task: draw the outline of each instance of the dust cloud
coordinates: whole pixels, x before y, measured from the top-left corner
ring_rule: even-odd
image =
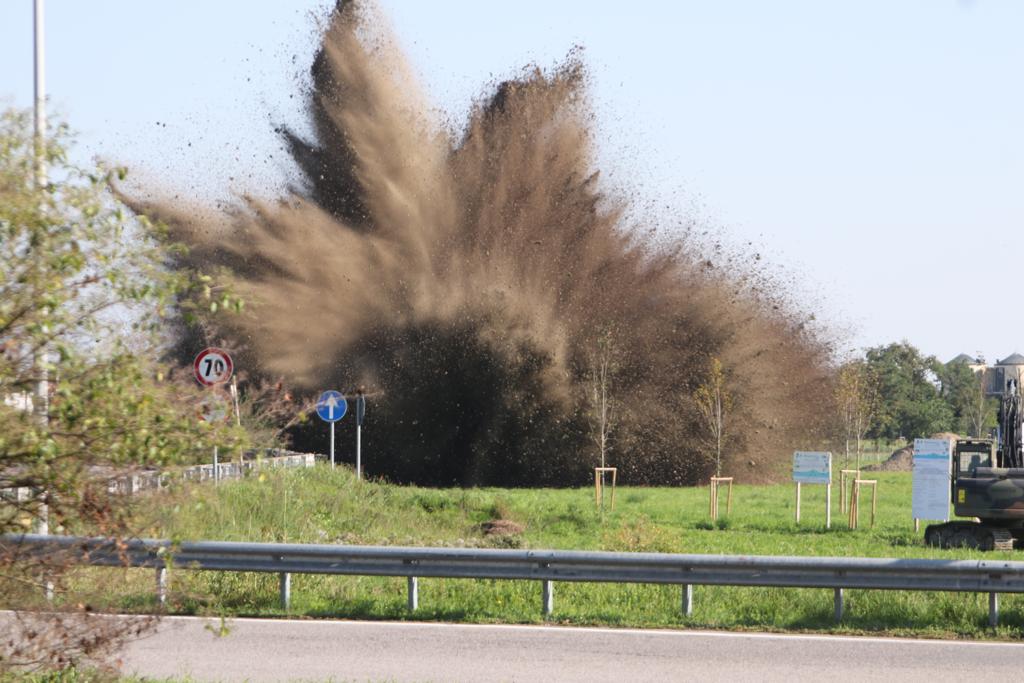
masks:
[[[248,302],[245,314],[208,321],[215,334],[234,343],[239,365],[287,382],[306,394],[365,386],[371,394],[364,433],[367,473],[427,485],[563,485],[585,483],[600,460],[595,438],[595,370],[606,362],[605,394],[611,399],[608,463],[617,466],[621,483],[697,483],[713,469],[712,452],[693,395],[717,357],[726,370],[733,405],[726,419],[726,472],[746,481],[771,479],[795,447],[817,443],[828,398],[829,347],[807,323],[808,316],[787,303],[783,286],[763,274],[755,257],[723,256],[685,232],[671,238],[627,215],[628,201],[608,195],[595,169],[586,72],[577,53],[553,71],[533,70],[497,86],[470,109],[468,120],[456,128],[433,113],[376,9],[359,2],[340,2],[325,25],[307,99],[312,135],[280,131],[300,171],[287,197],[239,199],[230,210],[139,196],[128,198],[133,209],[167,223],[174,237],[191,247],[179,265],[220,273]],[[297,445],[325,450],[319,424],[296,434]],[[194,352],[201,344],[199,328],[189,328],[181,344]]]

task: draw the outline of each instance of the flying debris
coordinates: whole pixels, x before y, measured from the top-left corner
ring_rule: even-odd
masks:
[[[626,483],[692,484],[706,476],[713,463],[693,396],[717,357],[725,369],[734,404],[726,424],[726,470],[750,481],[775,476],[771,462],[785,461],[797,441],[820,428],[828,395],[828,349],[755,262],[759,257],[737,257],[721,245],[707,251],[689,236],[653,239],[651,225],[633,227],[623,218],[630,198],[616,197],[595,172],[586,69],[575,51],[554,71],[534,69],[501,84],[474,105],[457,132],[433,113],[379,13],[362,2],[340,2],[326,25],[314,64],[308,102],[312,138],[282,126],[281,133],[300,171],[289,197],[239,199],[228,210],[136,195],[128,200],[135,210],[165,222],[190,251],[178,265],[223,274],[247,301],[246,312],[206,323],[238,346],[239,364],[313,395],[320,387],[362,384],[379,391],[366,441],[369,475],[430,485],[566,485],[583,483],[600,458],[594,440],[594,381],[603,357],[607,396],[612,403],[608,456]],[[188,328],[181,344],[194,346],[197,328]]]

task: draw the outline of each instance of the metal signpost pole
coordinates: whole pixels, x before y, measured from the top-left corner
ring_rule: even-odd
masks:
[[[335,423],[330,421],[330,458],[332,469],[335,467]]]
[[[236,378],[233,376],[231,380],[230,391],[233,401],[236,420],[236,426],[241,427],[240,416],[239,396]]]
[[[194,377],[201,386],[212,389],[217,385],[228,382],[233,376],[233,362],[230,356],[225,350],[215,347],[207,347],[200,352],[193,361],[193,369]],[[200,419],[210,422],[227,420],[230,409],[216,393],[210,393],[201,403]],[[219,446],[213,445],[213,480],[215,485],[219,483]],[[235,398],[236,418],[240,422],[237,406],[237,387],[233,380],[230,386],[232,396]]]
[[[365,397],[362,388],[357,389],[356,406],[357,447],[356,451],[357,479],[361,479],[361,429],[365,416]]]

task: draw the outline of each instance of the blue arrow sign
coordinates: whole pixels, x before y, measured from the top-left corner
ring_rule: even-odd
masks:
[[[347,402],[344,396],[340,392],[333,390],[328,390],[323,393],[318,400],[316,406],[316,412],[321,419],[327,422],[336,422],[343,418],[347,410]]]

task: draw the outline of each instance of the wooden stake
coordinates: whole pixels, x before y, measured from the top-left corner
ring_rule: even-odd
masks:
[[[877,481],[872,481],[872,502],[871,525],[872,529],[875,525],[876,512],[877,496]]]
[[[603,488],[601,475],[606,472],[610,472],[612,476],[612,485],[610,507],[613,510],[614,509],[615,495],[617,484],[617,468],[613,467],[595,467],[595,502],[598,508],[602,507],[603,497]]]
[[[867,480],[855,479],[852,483],[852,487],[850,502],[850,529],[856,529],[859,522],[859,506],[860,490],[862,486],[870,486],[872,490],[871,527],[873,528],[875,524],[877,504],[877,480]]]
[[[840,512],[848,512],[848,501],[846,495],[846,484],[847,480],[860,478],[860,470],[840,469],[840,485],[841,489],[840,504]]]
[[[720,485],[723,483],[727,484],[727,515],[731,513],[731,506],[733,477],[711,477],[709,490],[710,494],[710,501],[709,510],[712,520],[718,520],[719,505]]]
[[[852,530],[856,529],[859,515],[859,488],[857,485],[857,480],[854,480],[851,484],[851,490],[848,509],[849,509],[849,528]]]
[[[795,520],[796,524],[800,524],[801,500],[801,482],[796,482],[796,497]]]

